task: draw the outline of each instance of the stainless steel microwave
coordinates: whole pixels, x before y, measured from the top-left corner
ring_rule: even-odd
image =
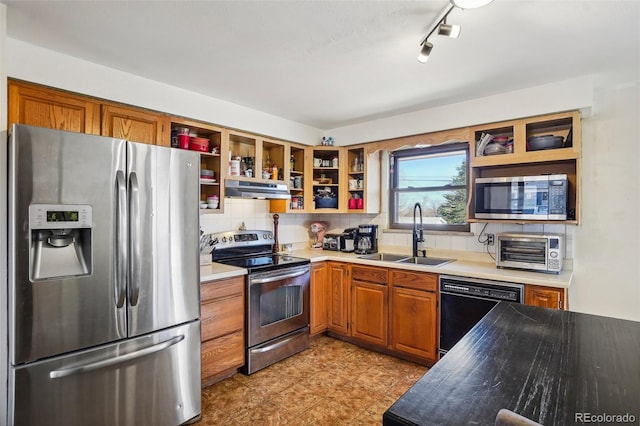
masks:
[[[533,220],[567,220],[568,184],[567,174],[548,175],[488,178],[477,178],[475,182],[474,195],[475,217],[481,219],[510,219]]]
[[[497,268],[514,268],[545,272],[557,273],[561,272],[563,267],[564,247],[564,235],[560,234],[551,235],[539,233],[497,233],[496,264]]]

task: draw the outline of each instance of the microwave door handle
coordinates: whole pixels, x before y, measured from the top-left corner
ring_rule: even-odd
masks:
[[[138,302],[140,285],[140,273],[141,269],[140,264],[141,257],[140,240],[140,216],[139,199],[140,197],[137,176],[136,172],[131,172],[129,178],[129,206],[130,204],[129,217],[130,252],[129,259],[129,293],[128,297],[130,306],[136,306]]]
[[[122,308],[125,302],[127,274],[127,226],[126,203],[126,186],[123,172],[118,170],[116,174],[115,188],[116,200],[116,208],[115,223],[116,229],[115,260],[115,303],[117,308]]]

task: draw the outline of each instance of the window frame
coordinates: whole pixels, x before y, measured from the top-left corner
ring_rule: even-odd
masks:
[[[389,223],[388,225],[390,229],[412,229],[413,224],[401,223],[395,221],[397,210],[396,195],[400,193],[447,191],[453,189],[465,189],[467,201],[466,199],[465,208],[468,204],[470,195],[470,168],[469,163],[470,155],[469,142],[456,142],[436,145],[429,147],[422,147],[391,151],[389,154],[390,166],[389,181]],[[455,151],[465,151],[466,177],[466,185],[456,186],[446,185],[438,187],[423,187],[399,189],[398,185],[399,173],[397,173],[397,158],[407,158],[435,154],[439,154]],[[470,232],[470,224],[468,221],[468,210],[465,209],[465,224],[424,224],[422,229],[430,231],[451,232]]]

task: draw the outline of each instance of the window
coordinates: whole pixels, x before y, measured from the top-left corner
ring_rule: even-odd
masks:
[[[410,229],[413,224],[414,204],[419,203],[422,209],[424,229],[446,231],[469,231],[469,225],[466,221],[466,208],[468,196],[468,161],[469,149],[467,143],[457,143],[425,148],[393,151],[390,157],[390,227],[398,229]]]

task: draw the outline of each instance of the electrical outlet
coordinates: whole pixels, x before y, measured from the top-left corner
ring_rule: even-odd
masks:
[[[486,241],[486,245],[494,245],[494,234],[486,234],[487,236]]]

